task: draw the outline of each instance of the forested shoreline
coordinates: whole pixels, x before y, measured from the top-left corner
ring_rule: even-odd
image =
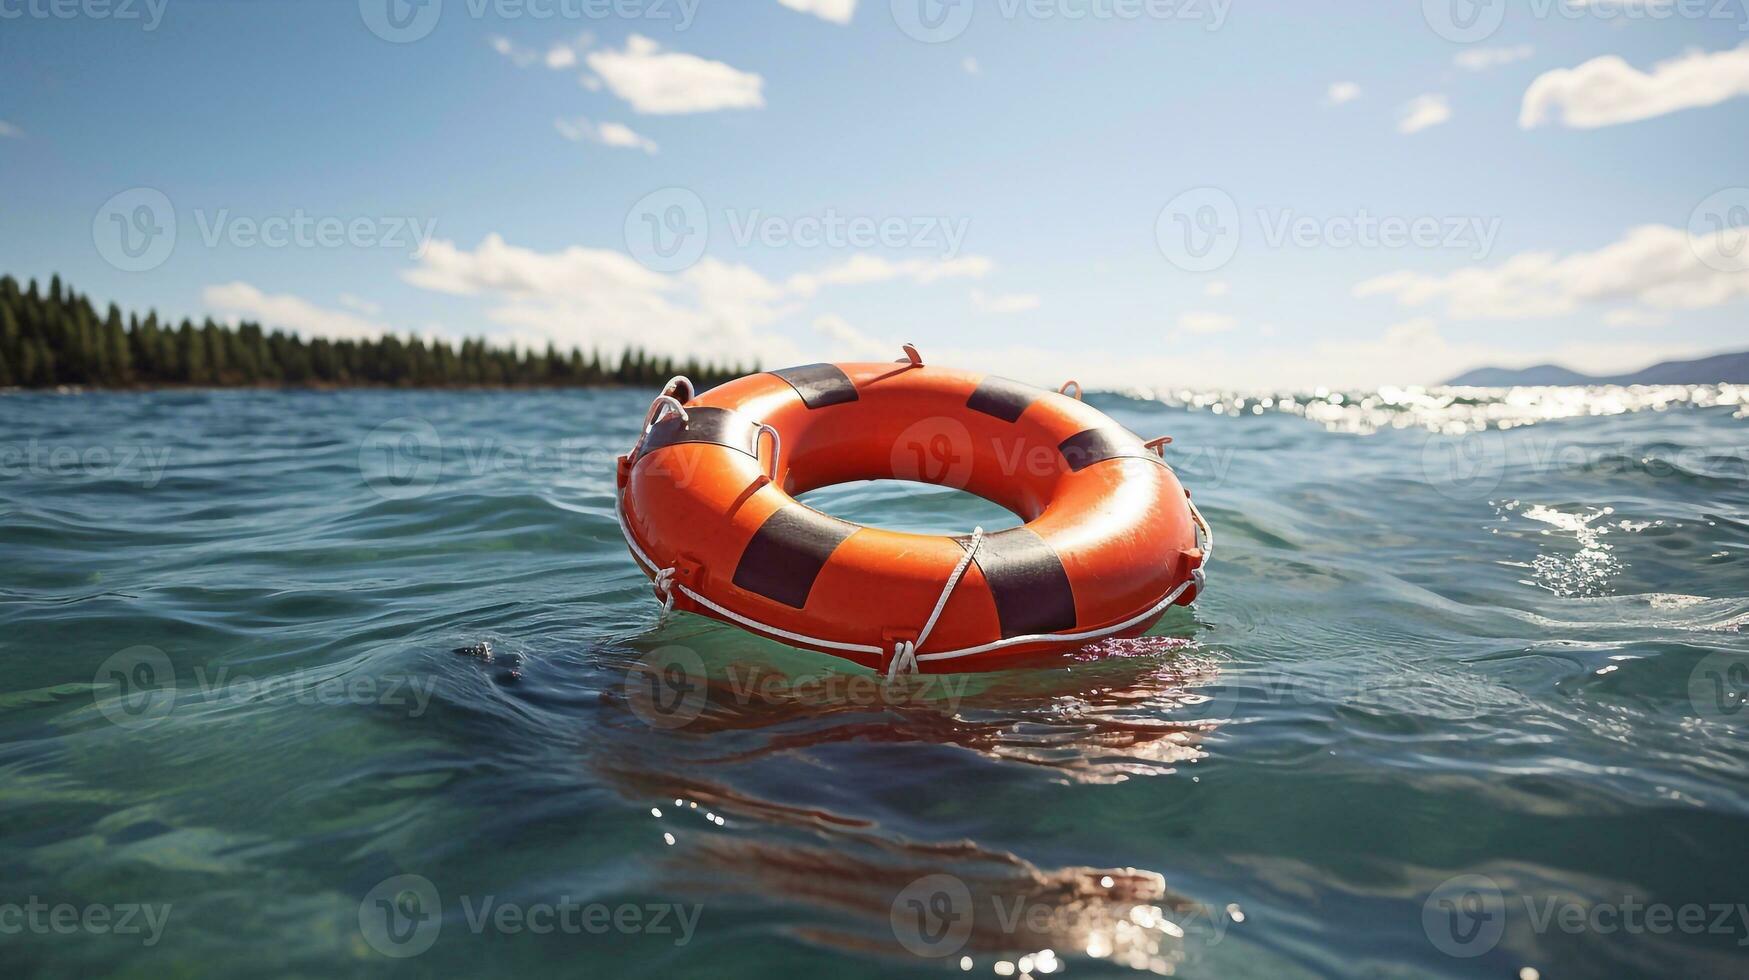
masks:
[[[24,287],[11,275],[0,277],[0,387],[49,388],[67,386],[121,389],[178,386],[203,387],[573,387],[658,385],[677,373],[686,375],[703,388],[759,369],[758,365],[718,365],[651,355],[637,347],[606,356],[600,351],[525,350],[495,346],[477,338],[456,345],[390,335],[362,341],[305,338],[245,321],[231,327],[206,319],[198,324],[186,318],[176,324],[160,320],[155,312],[126,314],[112,302],[101,315],[87,297],[64,285],[57,274],[44,292],[34,279]]]

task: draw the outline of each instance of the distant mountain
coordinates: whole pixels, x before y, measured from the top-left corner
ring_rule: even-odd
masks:
[[[1632,373],[1612,376],[1586,375],[1557,365],[1545,364],[1519,369],[1488,367],[1465,372],[1445,382],[1451,386],[1494,387],[1580,385],[1631,385],[1749,383],[1749,351],[1711,356],[1692,360],[1662,362]]]

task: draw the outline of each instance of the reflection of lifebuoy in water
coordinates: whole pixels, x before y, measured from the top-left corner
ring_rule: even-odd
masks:
[[[916,356],[896,363],[818,364],[747,376],[695,397],[689,382],[676,378],[653,405],[637,447],[619,461],[620,519],[631,550],[665,602],[787,642],[887,670],[953,671],[997,665],[1018,655],[1073,649],[1103,637],[1140,635],[1173,604],[1188,604],[1200,593],[1208,530],[1172,470],[1142,440],[1079,399],[995,377],[929,366]],[[794,496],[820,487],[868,479],[906,479],[963,489],[1004,506],[1027,523],[1007,530],[953,537],[895,532],[838,520],[798,503]]]

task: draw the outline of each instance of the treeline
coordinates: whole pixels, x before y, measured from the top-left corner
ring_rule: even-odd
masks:
[[[159,322],[156,313],[125,315],[113,302],[101,316],[88,299],[53,278],[44,294],[33,279],[25,289],[11,276],[0,277],[0,387],[47,387],[66,385],[119,388],[172,385],[213,386],[391,386],[402,387],[659,385],[675,374],[685,374],[702,388],[759,370],[757,363],[748,368],[653,356],[636,347],[605,359],[600,351],[523,350],[488,345],[484,340],[463,340],[459,346],[388,336],[372,340],[309,340],[246,321],[232,328],[212,321]]]

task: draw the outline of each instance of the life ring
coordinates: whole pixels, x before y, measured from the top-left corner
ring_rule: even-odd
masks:
[[[988,375],[930,366],[907,344],[907,359],[896,362],[817,364],[749,375],[697,395],[684,377],[670,382],[652,405],[635,448],[619,459],[617,511],[629,548],[666,606],[703,614],[800,647],[832,654],[887,673],[944,672],[999,667],[1017,657],[1077,648],[1100,638],[1140,635],[1173,604],[1187,605],[1200,594],[1212,535],[1182,485],[1153,447],[1080,399]],[[891,478],[953,486],[1001,504],[1027,522],[1019,527],[952,538],[861,526],[823,514],[794,499],[807,491],[844,482]]]

